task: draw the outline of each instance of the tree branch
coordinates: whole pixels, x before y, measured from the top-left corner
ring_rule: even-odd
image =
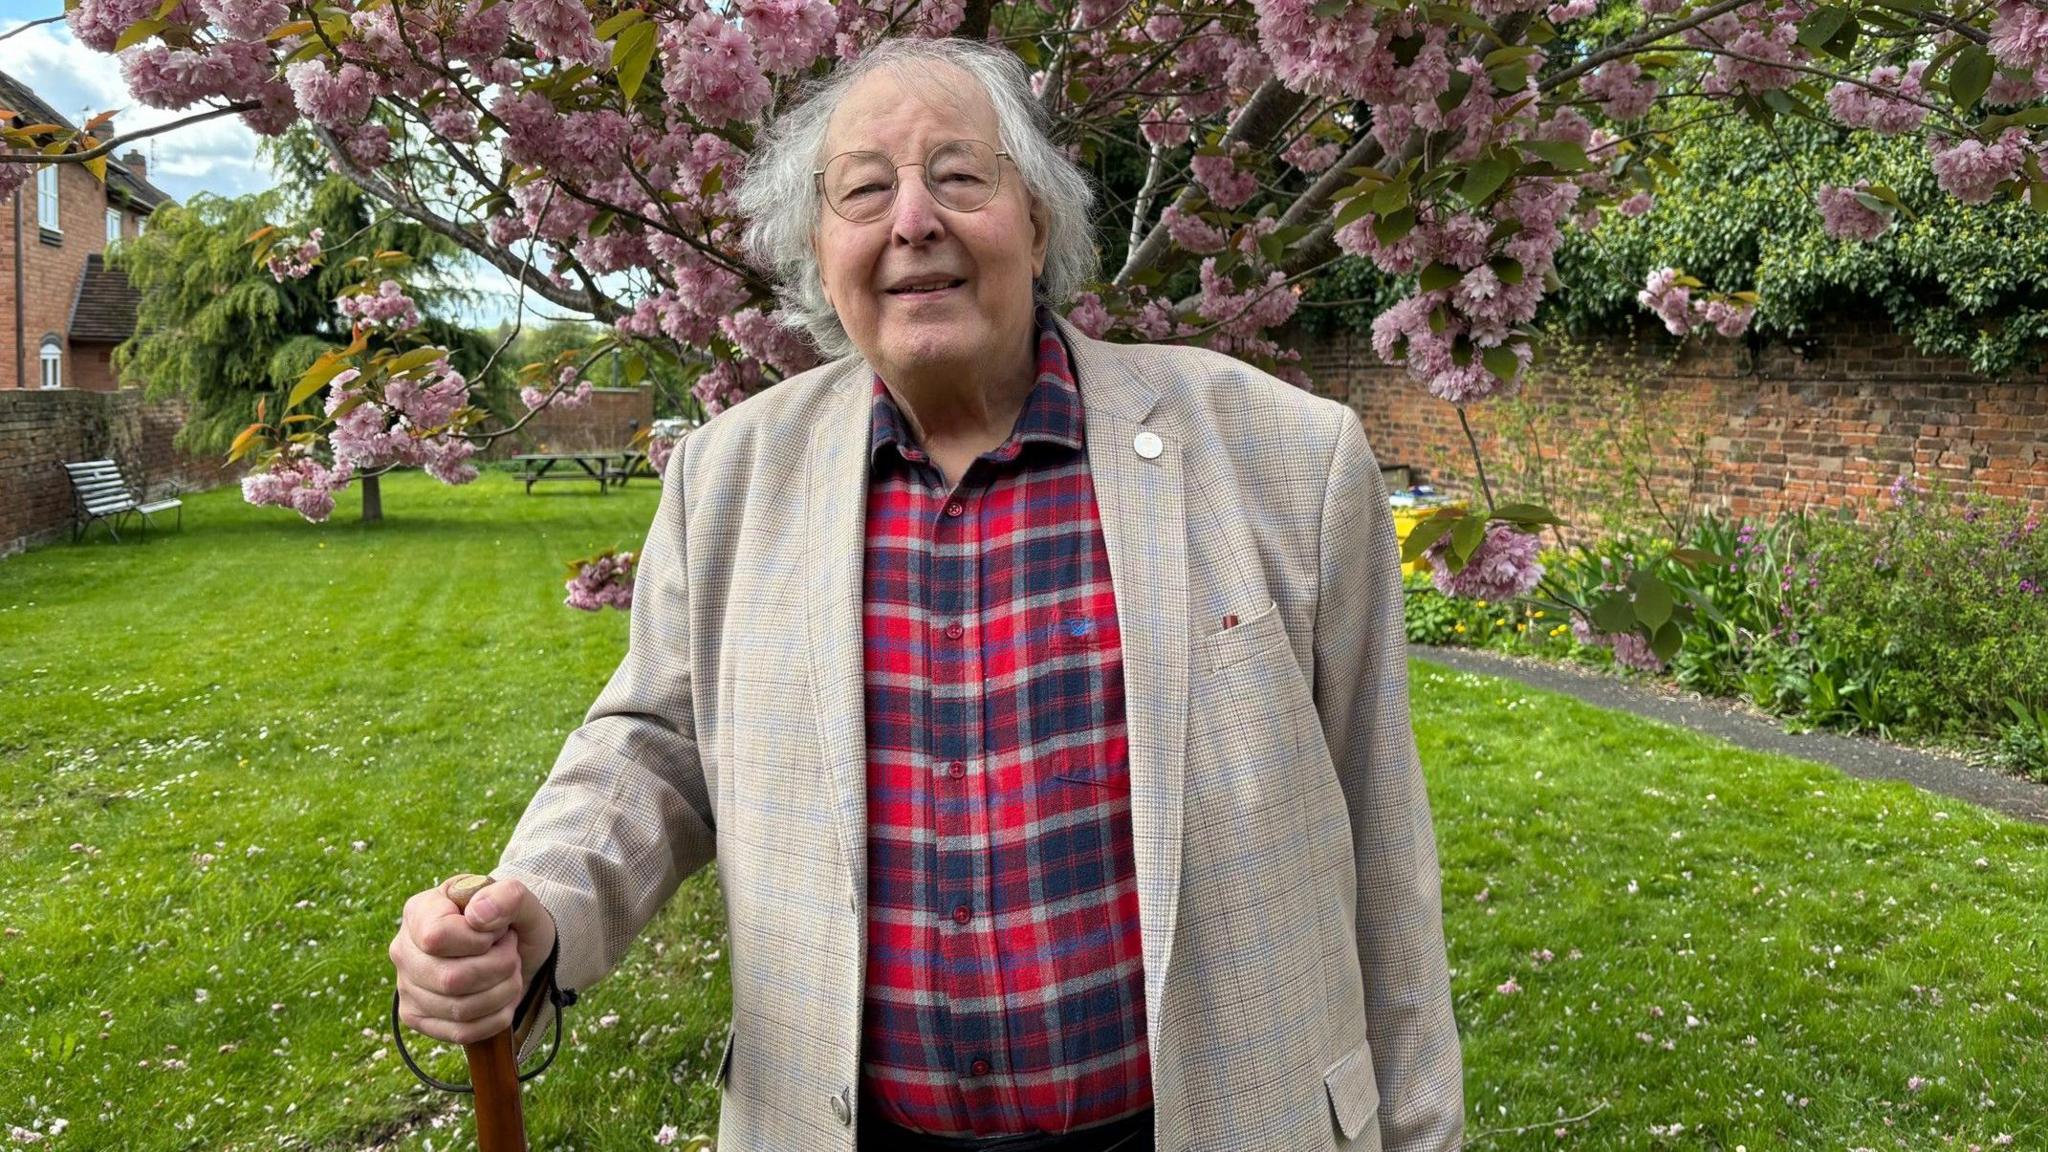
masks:
[[[202,113],[124,134],[104,142],[89,150],[51,155],[36,153],[0,153],[0,162],[32,164],[68,163],[82,164],[106,155],[122,145],[190,125],[257,108],[259,102],[245,101],[211,109]]]

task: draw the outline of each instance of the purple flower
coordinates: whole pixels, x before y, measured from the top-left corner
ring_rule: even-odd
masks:
[[[1492,601],[1506,601],[1520,597],[1535,587],[1546,569],[1537,559],[1540,543],[1537,537],[1503,522],[1488,523],[1484,537],[1462,570],[1452,574],[1449,567],[1450,536],[1448,532],[1426,551],[1436,589],[1446,596]]]

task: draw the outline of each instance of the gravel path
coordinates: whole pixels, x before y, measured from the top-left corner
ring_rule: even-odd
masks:
[[[1850,776],[1878,780],[1903,780],[1931,793],[1959,798],[2029,822],[2048,824],[2048,785],[1973,764],[1951,753],[1907,747],[1872,738],[1820,732],[1788,733],[1772,718],[1740,702],[1702,697],[1662,682],[1632,683],[1597,669],[1467,649],[1409,645],[1412,658],[1457,670],[1497,676],[1713,736],[1741,748],[1783,754],[1834,766]]]

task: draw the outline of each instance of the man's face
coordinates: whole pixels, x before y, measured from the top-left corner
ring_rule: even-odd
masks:
[[[976,140],[1000,149],[996,114],[978,82],[960,70],[944,66],[922,84],[906,86],[886,69],[860,80],[835,109],[820,165],[844,151],[878,152],[900,166],[894,202],[880,219],[855,224],[824,206],[814,244],[826,294],[854,345],[882,375],[947,367],[978,375],[990,365],[1009,363],[1016,348],[1027,346],[1032,319],[1032,281],[1042,271],[1047,239],[1042,213],[1035,216],[1017,168],[1006,158],[998,158],[999,191],[980,210],[961,212],[938,203],[925,185],[923,162],[934,147],[957,139]],[[936,280],[953,285],[935,292],[905,292],[904,285]]]

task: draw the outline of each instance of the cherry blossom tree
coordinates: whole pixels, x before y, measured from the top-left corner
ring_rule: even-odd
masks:
[[[779,320],[772,285],[744,258],[731,190],[755,139],[805,80],[888,36],[963,36],[1005,45],[1032,68],[1036,90],[1078,158],[1131,157],[1143,179],[1105,206],[1106,277],[1069,303],[1072,321],[1097,337],[1204,344],[1305,384],[1296,354],[1276,341],[1306,283],[1343,255],[1362,257],[1409,288],[1372,326],[1374,352],[1459,411],[1515,389],[1539,354],[1532,327],[1565,229],[1596,230],[1606,214],[1654,211],[1672,125],[1725,116],[1820,119],[1857,132],[1918,135],[1943,192],[1970,204],[2008,196],[2048,211],[2043,130],[2048,121],[2048,6],[2037,0],[1271,0],[1219,5],[1189,0],[736,0],[72,0],[66,19],[83,43],[118,55],[137,99],[199,119],[236,114],[261,134],[311,123],[341,174],[402,215],[453,240],[539,298],[610,324],[610,346],[705,364],[693,391],[714,412],[815,362],[816,352]],[[404,348],[404,302],[369,284],[357,305],[358,345],[308,374],[287,408],[328,389],[323,453],[274,424],[251,427],[247,444],[279,490],[346,484],[352,472],[416,458],[451,482],[468,475],[465,446],[491,434],[432,348]],[[1467,424],[1483,510],[1429,519],[1408,540],[1453,593],[1502,600],[1542,586],[1532,533],[1557,519],[1538,505],[1497,503]],[[1662,267],[1646,270],[1640,301],[1675,334],[1740,334],[1758,300]],[[1649,579],[1607,591],[1594,623],[1668,655],[1691,610]],[[1819,189],[1813,208],[1845,244],[1879,235],[1912,206],[1885,186],[1848,172]],[[95,124],[76,134],[30,125],[8,130],[0,188],[25,179],[24,163],[95,163],[133,136],[99,141]],[[533,402],[575,390],[578,364],[535,366]],[[317,255],[285,228],[257,255],[293,266]],[[584,584],[631,565],[583,563]]]

